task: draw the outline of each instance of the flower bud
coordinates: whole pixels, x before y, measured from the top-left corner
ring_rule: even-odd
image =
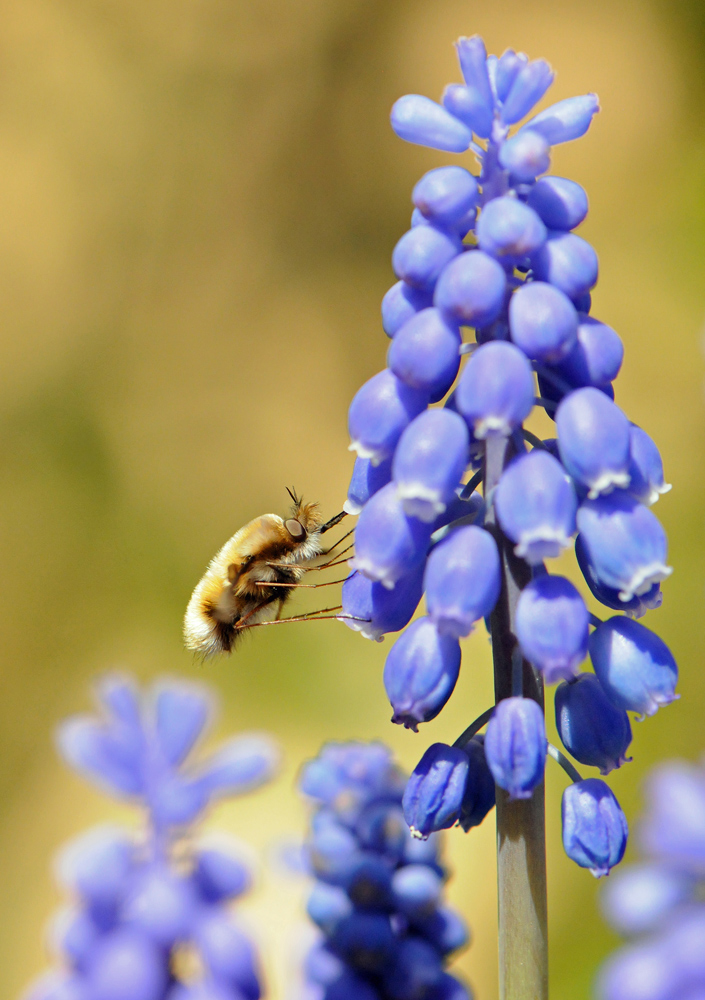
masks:
[[[306,906],[306,911],[310,919],[320,927],[326,934],[330,934],[338,923],[353,912],[353,905],[346,891],[341,887],[317,881],[309,895]]]
[[[553,684],[559,680],[572,678],[587,654],[589,633],[589,615],[583,599],[571,582],[562,577],[547,574],[536,578],[522,590],[517,605],[515,629],[523,654],[544,676],[546,683]]]
[[[465,788],[460,811],[459,824],[466,833],[471,828],[480,825],[488,813],[495,806],[495,780],[489,768],[484,747],[485,737],[481,735],[476,735],[463,747],[469,758],[469,765]]]
[[[573,487],[560,463],[546,450],[535,449],[514,459],[504,470],[497,487],[494,500],[497,513],[502,530],[516,544],[515,553],[533,565],[541,564],[544,559],[558,556],[563,548],[567,547],[574,532],[577,501]]]
[[[405,818],[413,834],[424,838],[434,831],[450,828],[458,821],[466,787],[470,761],[466,750],[437,743],[429,747],[409,778],[402,801]]]
[[[443,397],[454,382],[459,368],[461,339],[457,326],[446,321],[441,313],[435,308],[427,308],[416,314],[397,332],[389,347],[387,361],[389,369],[409,387],[429,393],[434,402]]]
[[[369,458],[356,457],[346,499],[343,508],[348,514],[358,515],[371,496],[384,486],[391,481],[391,458],[388,458],[375,466]]]
[[[499,101],[504,102],[518,73],[528,62],[527,56],[523,53],[517,53],[511,49],[507,49],[498,60],[495,73],[495,88]]]
[[[404,234],[395,246],[392,257],[392,263],[395,275],[410,285],[427,292],[431,292],[443,268],[461,251],[462,245],[457,238],[432,226],[417,226]]]
[[[216,902],[227,899],[232,899],[246,892],[251,886],[251,876],[249,871],[239,858],[229,851],[217,848],[204,846],[196,852],[194,878],[200,894],[205,901]]]
[[[383,330],[391,339],[403,325],[417,313],[432,305],[432,295],[428,292],[415,288],[403,281],[399,281],[390,288],[383,298],[381,309]]]
[[[618,487],[626,487],[629,483],[629,446],[630,440],[629,423],[623,412],[599,390],[593,387],[586,387],[571,392],[560,404],[555,416],[558,435],[558,444],[562,462],[570,475],[588,488],[591,499]]]
[[[670,1000],[674,998],[686,1000],[699,1000],[697,993],[689,993],[684,996],[682,992],[682,977],[665,942],[659,939],[630,944],[611,955],[600,971],[598,978],[596,996],[601,1000]]]
[[[331,944],[334,950],[340,954],[358,971],[368,973],[382,973],[393,952],[395,939],[388,915],[356,911],[338,924],[331,938]]]
[[[598,767],[604,776],[631,759],[625,756],[632,739],[631,727],[626,712],[613,704],[596,676],[588,673],[580,673],[575,681],[564,682],[556,689],[555,700],[556,725],[563,745],[576,760],[585,765]]]
[[[668,577],[673,570],[665,564],[667,553],[667,540],[664,530],[651,511],[626,494],[618,492],[584,502],[579,509],[576,518],[586,557],[599,581],[617,591],[620,601],[628,602],[635,595],[646,594],[654,584]]]
[[[427,561],[424,582],[429,614],[441,634],[459,638],[470,633],[475,622],[489,615],[495,606],[501,587],[500,561],[495,540],[486,530],[474,525],[466,525],[455,529],[433,549]]]
[[[569,354],[555,365],[555,371],[565,381],[577,388],[585,386],[602,387],[616,378],[622,364],[624,348],[620,337],[612,328],[588,316],[581,316],[577,332],[577,340]]]
[[[339,619],[351,629],[360,632],[364,638],[380,641],[386,633],[400,631],[408,624],[417,608],[423,592],[423,580],[424,568],[423,564],[397,581],[392,591],[379,582],[374,582],[359,572],[352,573],[344,582],[342,588],[342,614],[350,617]]]
[[[353,399],[349,409],[348,424],[351,441],[350,450],[354,450],[362,458],[368,458],[377,465],[391,456],[402,432],[411,420],[426,408],[429,394],[411,388],[386,369],[373,377],[360,388]]]
[[[443,975],[441,955],[430,943],[419,937],[409,936],[399,941],[394,957],[384,976],[384,996],[392,1000],[414,1000],[435,995],[433,991]]]
[[[581,867],[588,868],[596,878],[609,874],[610,869],[621,861],[625,851],[628,835],[627,821],[616,798],[605,782],[600,779],[592,778],[573,783],[566,788],[563,794],[562,807],[563,843],[566,854]]]
[[[378,581],[391,590],[397,581],[414,570],[424,561],[429,545],[431,526],[405,515],[394,483],[390,483],[375,494],[362,509],[355,533],[355,557],[349,561],[350,566],[374,581]]]
[[[444,972],[441,976],[435,988],[433,996],[437,1000],[473,1000],[473,995],[468,987],[454,976],[449,973]]]
[[[534,399],[534,387],[533,374],[526,356],[515,346],[503,341],[485,343],[473,352],[461,374],[456,392],[456,403],[459,411],[470,425],[475,437],[482,440],[494,436],[507,436],[522,423],[532,410]]]
[[[435,718],[447,702],[456,684],[460,668],[461,652],[457,639],[440,633],[430,618],[422,617],[411,624],[390,650],[385,663],[383,678],[386,691],[394,711],[392,721],[417,731],[418,724]]]
[[[532,281],[519,288],[511,297],[509,307],[509,320],[512,341],[532,360],[554,363],[568,355],[577,341],[578,315],[571,301],[558,289],[544,282]]]
[[[587,95],[564,99],[543,110],[527,123],[523,128],[538,131],[552,146],[578,138],[585,134],[591,123],[593,115],[600,110],[598,98],[594,93]]]
[[[416,916],[414,920],[414,929],[418,930],[442,955],[446,956],[467,946],[469,939],[469,934],[467,925],[461,916],[449,907],[440,906],[427,915]]]
[[[481,250],[495,257],[523,257],[536,252],[545,242],[547,235],[546,228],[536,213],[517,198],[509,196],[501,196],[488,201],[483,208],[477,223],[476,230],[479,245]]]
[[[412,201],[427,220],[442,228],[453,227],[476,206],[478,198],[478,188],[476,180],[470,172],[460,166],[444,166],[429,171],[417,182],[412,193]]]
[[[531,183],[538,175],[546,172],[550,166],[550,148],[545,139],[536,132],[526,131],[517,134],[507,141],[500,147],[499,156],[500,163],[511,175],[515,182]]]
[[[634,595],[627,601],[620,600],[619,590],[608,587],[600,582],[594,568],[588,558],[582,538],[579,534],[575,542],[575,552],[578,563],[585,580],[592,593],[599,602],[614,610],[623,611],[633,618],[637,619],[643,617],[647,611],[660,607],[662,603],[662,593],[658,582],[654,583],[643,595]]]
[[[528,114],[533,107],[544,95],[553,82],[554,75],[549,64],[544,59],[537,59],[524,66],[518,73],[514,80],[501,110],[501,117],[505,124],[510,125],[517,123]]]
[[[512,697],[499,701],[492,717],[489,721],[484,745],[488,765],[497,785],[508,792],[510,800],[531,798],[534,789],[543,779],[547,747],[543,710],[532,698]]]
[[[590,637],[590,653],[595,672],[608,696],[617,707],[651,716],[662,706],[676,700],[675,689],[678,677],[677,665],[668,647],[657,635],[633,619],[623,616],[615,616],[600,624]]]
[[[167,987],[167,964],[164,960],[162,948],[131,928],[119,928],[102,936],[97,942],[85,975],[86,996],[98,1000],[157,1000],[165,994]]]
[[[463,152],[468,149],[472,140],[472,133],[465,125],[437,103],[421,95],[405,95],[395,102],[392,108],[390,119],[393,130],[401,138],[410,142],[449,152]]]
[[[506,288],[506,275],[501,265],[493,258],[477,250],[471,250],[458,256],[445,268],[438,281],[434,296],[434,304],[447,317],[458,324],[477,328],[485,326],[494,321],[503,307]]]
[[[484,103],[490,110],[495,106],[487,68],[487,54],[483,39],[477,35],[469,37],[460,37],[455,43],[456,52],[463,77],[467,86],[475,88],[481,96]]]
[[[469,436],[466,423],[461,416],[446,409],[432,409],[420,414],[406,429],[400,439],[393,460],[393,479],[406,514],[429,523],[433,522],[456,496],[455,491],[467,466],[469,458]]]
[[[458,84],[452,84],[445,88],[442,97],[443,107],[455,118],[461,122],[477,135],[483,138],[489,137],[492,128],[493,114],[492,108],[488,107],[477,88],[465,86]]]
[[[665,483],[662,460],[657,447],[648,434],[633,423],[630,428],[630,481],[628,492],[641,502],[650,506],[658,500],[661,494],[668,492],[671,488],[670,484]]]
[[[568,231],[577,227],[586,217],[588,209],[588,201],[586,192],[577,182],[561,177],[551,176],[542,178],[532,187],[526,203],[535,210],[548,229]],[[532,130],[526,130],[526,134],[531,134]]]
[[[543,245],[530,257],[535,280],[546,281],[563,291],[573,301],[596,285],[598,274],[598,260],[595,251],[585,240],[571,232],[551,231]]]

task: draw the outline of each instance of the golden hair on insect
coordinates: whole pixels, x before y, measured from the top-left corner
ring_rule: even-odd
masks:
[[[184,622],[184,639],[187,648],[205,657],[221,652],[230,652],[243,631],[253,626],[279,619],[284,604],[314,560],[325,553],[321,536],[343,519],[344,511],[323,525],[316,502],[305,504],[294,491],[287,489],[293,501],[289,517],[285,519],[276,514],[265,514],[252,520],[233,535],[212,559],[189,601]]]

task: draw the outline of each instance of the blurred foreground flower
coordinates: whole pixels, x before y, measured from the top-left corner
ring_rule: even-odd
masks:
[[[599,975],[597,995],[601,1000],[698,1000],[705,996],[705,764],[693,765],[677,760],[657,766],[651,773],[646,786],[646,811],[637,830],[644,860],[615,874],[602,892],[602,905],[605,916],[614,929],[633,940],[608,960]]]
[[[451,955],[468,944],[468,931],[460,915],[443,903],[443,885],[448,874],[441,862],[438,834],[422,841],[411,836],[401,809],[405,777],[393,763],[390,752],[381,743],[330,743],[303,769],[300,788],[316,804],[306,851],[309,865],[317,880],[308,900],[308,914],[321,930],[321,937],[306,959],[307,1000],[469,1000],[469,989],[445,970]]]
[[[73,899],[55,922],[52,940],[61,966],[31,986],[26,1000],[258,1000],[261,994],[259,964],[253,944],[229,914],[227,903],[250,889],[250,874],[232,844],[193,838],[193,825],[213,799],[248,792],[271,778],[279,756],[274,742],[264,734],[245,735],[226,742],[214,753],[191,760],[189,755],[209,722],[211,699],[201,687],[174,680],[158,682],[142,696],[128,678],[110,674],[99,683],[97,693],[102,715],[70,718],[58,730],[58,747],[70,765],[111,794],[131,800],[146,812],[146,824],[137,832],[121,827],[99,827],[84,834],[64,848],[58,861],[58,877]]]

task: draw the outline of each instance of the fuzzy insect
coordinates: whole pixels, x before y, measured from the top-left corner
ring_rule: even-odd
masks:
[[[313,562],[329,550],[324,550],[322,535],[341,521],[345,511],[323,524],[316,503],[304,504],[294,491],[288,490],[293,502],[290,517],[285,519],[276,514],[266,514],[252,520],[233,535],[213,558],[189,601],[184,620],[184,639],[187,648],[205,657],[221,652],[230,652],[245,629],[279,620],[284,604]],[[320,611],[301,616],[306,620]]]

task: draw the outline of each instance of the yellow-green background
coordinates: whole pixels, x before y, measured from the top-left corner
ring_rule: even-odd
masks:
[[[392,281],[389,253],[408,223],[410,186],[424,170],[454,158],[399,142],[388,127],[388,107],[409,90],[437,97],[446,82],[459,79],[451,43],[458,34],[483,33],[492,52],[514,47],[549,59],[558,71],[555,99],[595,89],[603,106],[587,138],[556,151],[553,169],[583,182],[592,201],[583,233],[597,247],[602,267],[593,312],[620,331],[627,350],[616,399],[657,439],[674,489],[655,509],[669,532],[674,576],[666,585],[664,607],[646,619],[673,647],[682,665],[682,700],[635,729],[634,761],[611,779],[631,818],[639,809],[639,785],[650,763],[669,754],[697,756],[703,747],[704,452],[701,329],[705,315],[705,145],[703,131],[703,7],[685,3],[414,0],[4,0],[0,8],[0,624],[3,660],[0,712],[0,996],[12,997],[43,964],[42,928],[58,898],[50,875],[54,848],[91,822],[127,814],[71,775],[55,758],[51,733],[60,717],[88,707],[88,682],[102,669],[121,665],[148,679],[167,671],[208,680],[223,697],[220,731],[265,727],[283,743],[286,764],[279,782],[256,796],[221,807],[212,822],[244,835],[260,852],[260,883],[245,908],[260,937],[273,997],[283,998],[303,930],[300,905],[305,885],[269,863],[279,840],[301,836],[306,815],[292,791],[296,768],[328,738],[383,738],[410,768],[432,740],[450,740],[491,701],[489,646],[481,630],[467,642],[461,681],[446,711],[417,735],[392,727],[380,676],[386,648],[366,642],[336,622],[258,631],[233,658],[199,667],[182,649],[179,624],[190,592],[213,551],[240,525],[258,513],[285,509],[284,485],[294,485],[331,515],[341,506],[351,463],[345,429],[346,407],[357,386],[385,363],[378,301]],[[560,845],[559,801],[564,778],[549,771],[547,808],[552,980],[554,1000],[586,999],[596,964],[615,943],[598,918],[595,880],[565,860]],[[478,831],[447,836],[455,874],[449,893],[473,925],[475,942],[459,962],[484,1000],[496,997],[493,818]]]

